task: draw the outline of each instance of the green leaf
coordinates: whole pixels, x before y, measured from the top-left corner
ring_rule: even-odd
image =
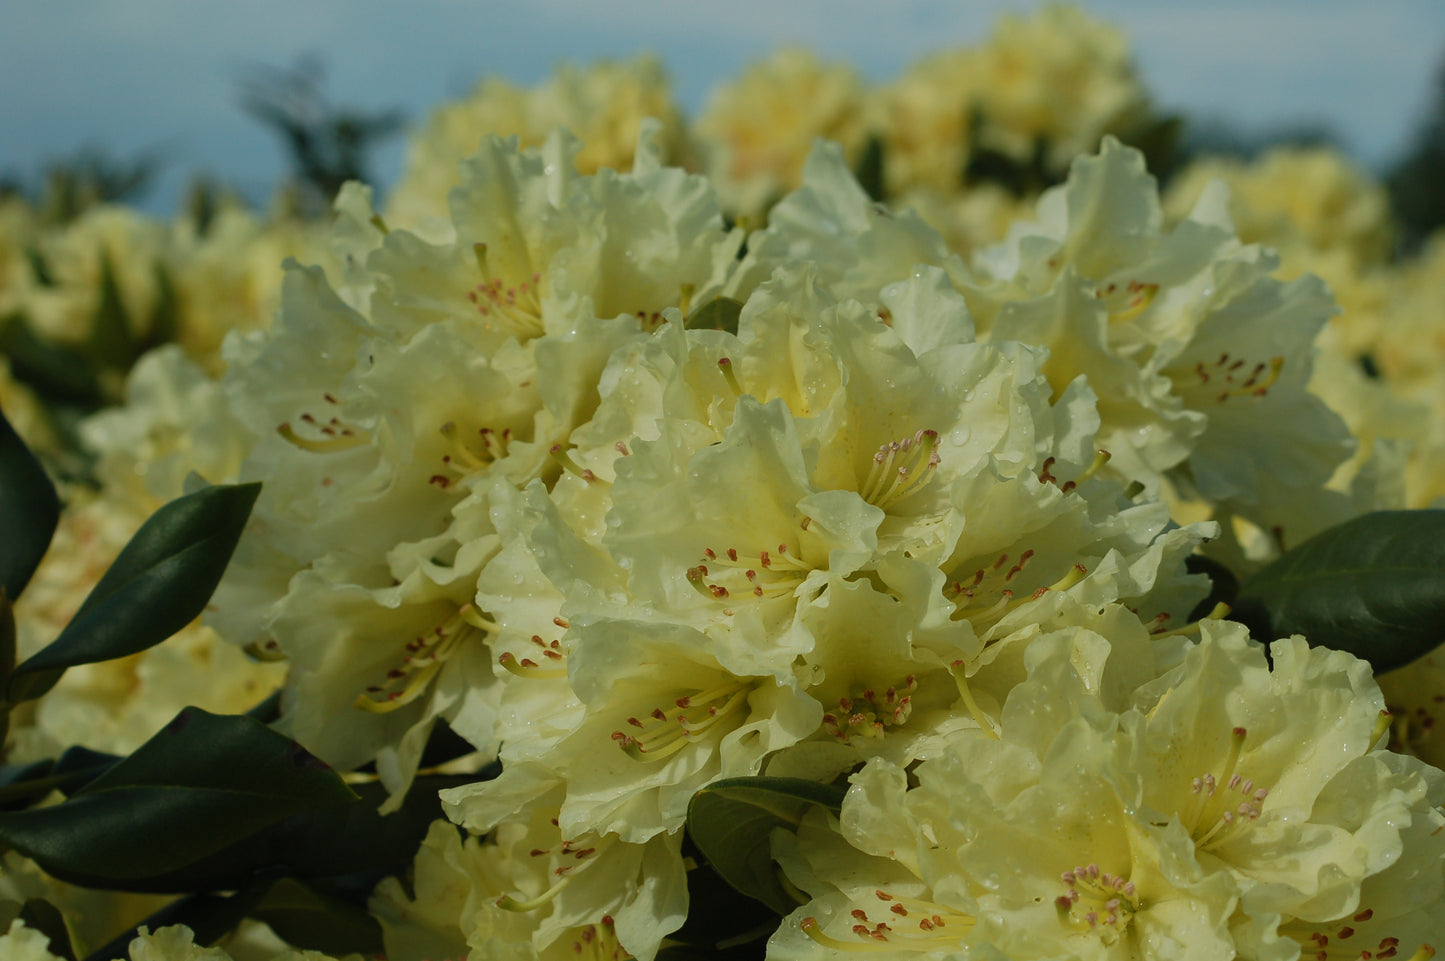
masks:
[[[483,775],[417,777],[399,812],[384,816],[377,813],[387,794],[380,784],[360,784],[353,788],[361,801],[340,810],[328,809],[295,814],[247,834],[232,833],[224,846],[176,868],[142,877],[105,879],[104,886],[117,890],[148,893],[185,893],[235,889],[261,873],[309,880],[370,873],[377,880],[384,876],[403,873],[409,868],[431,822],[443,817],[438,791],[479,780]]]
[[[733,334],[737,333],[742,303],[732,298],[718,297],[697,308],[687,316],[684,326],[689,329],[722,330]]]
[[[354,803],[357,797],[333,770],[290,740],[245,716],[214,715],[189,707],[136,752],[93,780],[66,801],[49,807],[0,814],[0,842],[36,860],[49,874],[84,886],[101,887],[176,871],[290,816],[307,811],[332,810]]]
[[[0,689],[4,685],[14,668],[17,648],[17,634],[12,605],[4,587],[0,587]],[[10,705],[0,700],[0,760],[4,755],[4,745],[8,737],[10,717]]]
[[[381,927],[362,906],[334,897],[293,879],[285,878],[277,881],[248,916],[265,923],[285,942],[298,948],[318,951],[338,957],[354,953],[377,958],[384,952]]]
[[[1312,644],[1347,651],[1370,662],[1377,674],[1402,666],[1438,647],[1445,636],[1445,509],[1373,512],[1328,529],[1292,549],[1242,583],[1231,617],[1248,625],[1254,637],[1266,642],[1299,632]]]
[[[1193,622],[1208,616],[1220,603],[1233,607],[1239,592],[1239,580],[1229,568],[1215,559],[1199,554],[1191,554],[1184,559],[1187,572],[1191,574],[1204,574],[1209,577],[1211,584],[1210,592],[1204,599],[1197,603],[1188,616],[1188,621]]]
[[[153,933],[165,927],[178,924],[189,927],[194,935],[194,944],[211,945],[237,927],[261,899],[272,884],[272,878],[261,878],[229,896],[197,895],[177,900],[151,915],[104,946],[88,955],[86,961],[124,961],[130,957],[129,944],[138,934],[139,927],[144,926]]]
[[[118,366],[124,369],[137,355],[137,346],[133,333],[134,325],[127,313],[108,251],[101,249],[100,268],[99,299],[92,321],[91,333],[87,347],[98,367]]]
[[[28,927],[42,933],[49,940],[48,949],[50,953],[67,961],[75,961],[76,955],[73,945],[71,932],[63,915],[53,904],[43,899],[27,899],[18,915],[19,919]]]
[[[0,352],[7,357],[14,377],[37,391],[47,402],[68,401],[92,410],[103,402],[104,395],[96,368],[89,356],[73,348],[43,341],[32,332],[23,315],[15,314],[6,317],[0,324]]]
[[[147,520],[96,585],[59,638],[14,669],[7,686],[7,699],[12,703],[37,697],[49,690],[67,667],[113,659],[145,650],[181,630],[203,610],[230,559],[260,488],[259,484],[211,486],[166,504]]]
[[[687,832],[714,870],[738,891],[764,903],[779,914],[787,914],[798,905],[783,884],[771,854],[770,834],[777,827],[795,831],[805,813],[815,804],[839,812],[847,788],[793,778],[749,777],[716,781],[696,793],[688,806]]]
[[[865,144],[855,168],[855,175],[861,187],[873,202],[882,202],[886,200],[885,179],[885,150],[882,138],[876,134],[871,134]]]
[[[760,946],[777,928],[780,919],[775,912],[757,900],[741,893],[726,882],[692,844],[685,842],[683,854],[697,864],[686,873],[689,904],[708,906],[706,910],[690,911],[682,927],[668,936],[669,940],[701,950],[717,951],[755,942]]]
[[[0,587],[11,600],[19,597],[45,554],[59,520],[60,503],[55,490],[44,470],[4,416],[0,412],[0,532]]]
[[[23,765],[0,765],[0,809],[10,809],[28,806],[43,799],[56,789],[67,796],[77,792],[87,784],[122,760],[119,756],[92,751],[84,747],[72,746],[54,760],[47,759]]]

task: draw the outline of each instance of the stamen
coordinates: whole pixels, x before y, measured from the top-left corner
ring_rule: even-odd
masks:
[[[523,912],[530,911],[549,903],[572,881],[572,875],[562,875],[559,880],[546,890],[536,897],[525,901],[519,901],[508,895],[500,896],[495,903],[504,910],[515,912]]]
[[[1088,467],[1075,478],[1060,486],[1060,490],[1067,493],[1075,489],[1078,485],[1087,481],[1097,475],[1110,460],[1112,456],[1109,451],[1100,449],[1096,452],[1096,456]]]
[[[546,329],[541,316],[540,288],[542,276],[535,272],[528,278],[519,283],[512,284],[492,275],[489,266],[486,243],[478,243],[473,246],[476,262],[483,281],[468,292],[467,297],[476,307],[479,314],[486,319],[486,326],[491,327],[496,322],[513,334],[524,340],[544,335]]]
[[[498,658],[499,663],[511,673],[517,676],[530,679],[564,679],[568,676],[566,666],[545,668],[541,667],[535,662],[526,658],[519,659],[511,652],[503,652]]]
[[[732,391],[740,397],[745,393],[738,380],[730,358],[723,357],[718,360],[717,364],[724,377]]]
[[[1232,730],[1230,746],[1222,769],[1218,776],[1211,772],[1192,779],[1191,789],[1196,798],[1190,812],[1181,815],[1181,821],[1189,831],[1199,849],[1205,850],[1229,840],[1260,817],[1269,791],[1239,774],[1236,770],[1247,734],[1245,727],[1237,727]],[[1231,798],[1231,791],[1237,798]]]
[[[1123,306],[1115,311],[1111,311],[1108,318],[1110,323],[1121,323],[1130,321],[1138,317],[1150,307],[1159,290],[1159,284],[1155,283],[1146,284],[1136,280],[1130,282],[1125,289],[1128,295]],[[1095,293],[1101,298],[1115,293],[1116,286],[1111,284],[1108,288]]]
[[[476,440],[465,437],[454,422],[449,421],[441,426],[440,432],[447,442],[447,451],[442,458],[443,466],[455,476],[462,477],[485,469],[493,463],[507,455],[512,437],[510,427],[498,432],[486,427],[476,430]]]
[[[1251,366],[1246,360],[1234,357],[1225,351],[1213,363],[1197,362],[1189,372],[1197,379],[1194,389],[1211,392],[1216,402],[1223,403],[1233,398],[1250,396],[1263,397],[1280,375],[1284,362],[1283,356],[1276,356],[1265,362],[1257,362]]]
[[[1291,919],[1279,927],[1279,933],[1299,944],[1302,949],[1300,958],[1316,961],[1373,961],[1377,959],[1400,959],[1400,939],[1388,933],[1385,922],[1372,924],[1374,910],[1366,908],[1345,919],[1332,922],[1309,922]],[[1421,944],[1406,961],[1427,961],[1437,953],[1430,944]]]
[[[388,670],[383,681],[369,687],[354,700],[354,706],[370,713],[388,713],[416,700],[424,694],[445,663],[468,638],[479,632],[485,635],[494,635],[500,631],[499,625],[482,615],[473,605],[466,604],[427,633],[418,636],[405,645],[405,653],[397,665]]]
[[[1086,928],[1098,935],[1106,945],[1116,944],[1140,907],[1135,884],[1122,876],[1103,871],[1094,863],[1063,872],[1061,879],[1066,891],[1054,900],[1060,923],[1077,928]]]
[[[971,715],[981,730],[994,739],[1000,739],[1000,734],[994,721],[981,710],[975,700],[967,683],[966,674],[966,666],[961,659],[953,662],[950,666],[950,670],[960,694]]]
[[[334,417],[331,422],[319,428],[324,437],[319,439],[300,437],[288,422],[277,426],[277,432],[286,440],[301,449],[319,453],[333,453],[356,448],[368,444],[372,438],[370,432],[337,425],[340,423]],[[315,418],[308,414],[303,414],[301,419],[315,422]]]
[[[917,492],[933,477],[940,462],[938,432],[930,429],[918,431],[911,437],[882,445],[874,455],[870,474],[858,491],[864,500],[886,511],[889,506]]]
[[[557,880],[545,891],[533,898],[521,900],[505,894],[494,902],[505,910],[516,912],[530,911],[548,904],[577,877],[593,864],[598,863],[598,853],[606,850],[616,843],[617,835],[608,834],[600,837],[590,835],[562,841],[557,847],[546,849],[536,848],[529,852],[532,857],[550,856],[554,863],[558,860],[565,861],[550,872]]]
[[[873,689],[865,689],[857,693],[856,697],[843,697],[838,700],[838,712],[828,712],[823,715],[823,726],[830,736],[845,744],[854,737],[877,738],[884,736],[887,728],[905,723],[912,714],[912,695],[919,689],[916,677],[909,674],[901,687],[890,686],[879,696]]]
[[[790,596],[814,569],[813,565],[797,556],[798,552],[784,543],[778,543],[775,550],[762,550],[749,554],[730,547],[722,552],[710,547],[704,549],[701,563],[684,571],[689,584],[703,596],[713,600],[723,600],[734,596],[775,597]]]
[[[636,760],[650,761],[661,760],[681,750],[724,720],[744,711],[753,686],[753,682],[733,679],[710,689],[698,691],[676,699],[673,706],[665,709],[658,707],[647,713],[644,720],[634,716],[626,720],[632,731],[617,730],[610,735],[627,754]]]
[[[889,918],[885,921],[872,921],[863,909],[855,909],[849,913],[855,923],[850,928],[858,940],[850,941],[832,937],[824,933],[815,917],[805,917],[800,922],[800,928],[815,942],[839,951],[866,951],[933,950],[958,943],[977,924],[974,917],[926,900],[897,896],[879,890],[876,897],[889,905]]]
[[[1174,636],[1192,635],[1199,632],[1203,622],[1221,619],[1227,616],[1231,609],[1227,603],[1219,602],[1213,607],[1209,613],[1199,620],[1168,631],[1150,631],[1151,639],[1157,639]],[[1167,620],[1167,615],[1160,616]]]
[[[1374,750],[1391,728],[1392,716],[1390,712],[1386,710],[1382,710],[1379,714],[1373,732],[1369,750]]]
[[[987,568],[978,568],[967,581],[957,580],[944,589],[944,594],[955,602],[955,608],[951,616],[954,620],[968,619],[980,631],[988,628],[1008,614],[1041,597],[1050,591],[1066,591],[1080,582],[1089,572],[1082,564],[1073,564],[1061,578],[1051,584],[1039,587],[1028,593],[1018,597],[1012,585],[1035,555],[1032,550],[1025,550],[1014,566],[1008,566],[1009,554],[1002,554]]]
[[[561,443],[551,445],[548,453],[559,462],[566,470],[590,484],[600,484],[606,487],[611,487],[610,482],[598,477],[591,469],[583,467],[575,461]]]

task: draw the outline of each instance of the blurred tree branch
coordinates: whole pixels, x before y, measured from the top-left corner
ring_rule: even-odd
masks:
[[[1414,133],[1411,146],[1403,159],[1393,167],[1387,179],[1393,212],[1402,229],[1402,243],[1406,254],[1416,251],[1433,231],[1445,224],[1445,60],[1437,70],[1433,100],[1425,117]]]
[[[27,184],[24,177],[8,172],[0,179],[0,196],[21,196],[32,204],[45,222],[56,224],[68,223],[92,206],[109,203],[133,204],[149,190],[157,173],[163,165],[159,151],[153,149],[132,158],[119,158],[98,147],[88,146],[69,156],[48,161],[44,166],[38,183]]]
[[[366,111],[334,105],[323,94],[324,69],[316,57],[302,57],[291,68],[251,67],[241,81],[241,108],[280,136],[293,167],[293,187],[297,212],[304,216],[318,216],[326,211],[340,187],[349,180],[369,181],[367,159],[376,144],[401,131],[405,117],[399,110]]]

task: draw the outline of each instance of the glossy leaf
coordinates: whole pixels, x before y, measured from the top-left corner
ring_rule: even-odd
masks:
[[[682,927],[669,935],[669,940],[703,951],[734,951],[741,946],[751,944],[758,948],[757,956],[762,957],[761,947],[776,929],[780,919],[774,911],[757,900],[741,893],[721,878],[713,867],[695,846],[685,842],[683,854],[697,862],[697,866],[686,873],[689,904],[708,906],[705,910],[690,911]]]
[[[86,957],[86,961],[124,961],[130,957],[129,944],[138,934],[139,927],[143,926],[152,932],[177,924],[190,928],[196,945],[210,945],[237,927],[258,903],[272,884],[272,878],[260,878],[231,895],[198,895],[175,900]]]
[[[715,871],[735,889],[766,904],[779,914],[786,914],[798,906],[781,881],[771,854],[770,836],[775,827],[795,830],[808,810],[816,805],[839,812],[846,788],[793,778],[748,777],[717,781],[695,794],[689,805],[687,822],[688,834]]]
[[[19,597],[45,554],[58,523],[60,507],[58,496],[45,471],[4,416],[0,412],[0,532],[0,587],[11,600]]]
[[[1204,555],[1194,554],[1185,558],[1187,572],[1191,574],[1204,574],[1209,577],[1211,585],[1209,594],[1195,605],[1187,618],[1191,622],[1206,617],[1221,603],[1233,608],[1239,592],[1239,581],[1233,572],[1223,564]]]
[[[28,806],[43,799],[56,789],[67,796],[80,790],[87,784],[122,760],[119,756],[93,751],[83,747],[73,746],[62,753],[59,758],[42,760],[23,765],[6,765],[0,768],[0,809]]]
[[[284,941],[297,948],[318,951],[338,957],[354,953],[377,958],[385,952],[380,925],[362,906],[334,897],[293,879],[284,878],[277,881],[248,915],[265,923]]]
[[[1248,625],[1256,638],[1266,642],[1296,633],[1304,635],[1312,645],[1348,651],[1370,662],[1377,673],[1403,666],[1440,645],[1445,635],[1445,510],[1376,511],[1333,527],[1290,550],[1242,583],[1231,617]]]
[[[685,321],[685,328],[692,329],[722,330],[733,334],[737,333],[742,303],[732,298],[718,297],[697,308],[688,315]]]
[[[18,915],[19,919],[28,927],[42,933],[49,940],[48,949],[50,953],[66,961],[75,961],[76,956],[69,927],[64,917],[57,907],[47,900],[33,898],[25,901]]]
[[[417,778],[400,811],[384,816],[377,811],[386,797],[385,789],[374,783],[354,786],[360,801],[340,810],[332,808],[295,814],[245,834],[233,833],[225,845],[175,868],[139,877],[104,879],[104,886],[118,890],[149,893],[186,893],[236,889],[261,873],[307,880],[348,875],[372,875],[372,885],[383,876],[403,873],[409,868],[431,822],[443,817],[438,791],[478,780],[478,775],[461,776],[433,776]],[[66,877],[81,884],[80,874]]]
[[[244,716],[214,715],[189,707],[131,756],[94,779],[66,801],[44,808],[0,813],[0,842],[36,860],[50,874],[82,885],[100,887],[175,871],[297,813],[346,807],[358,799],[335,772],[289,739]]]
[[[119,658],[149,648],[174,634],[199,615],[219,582],[248,518],[260,484],[212,486],[180,498],[162,507],[141,527],[87,597],[77,613],[55,641],[15,668],[7,686],[7,699],[12,703],[40,696],[52,686],[67,667]]]

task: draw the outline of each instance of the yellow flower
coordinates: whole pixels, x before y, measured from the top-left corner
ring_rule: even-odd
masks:
[[[587,176],[601,169],[625,170],[632,167],[643,120],[650,117],[663,121],[662,152],[665,160],[676,164],[688,158],[682,118],[661,63],[654,57],[645,56],[618,62],[602,61],[586,67],[563,66],[553,78],[534,88],[524,90],[499,79],[484,80],[467,98],[438,107],[412,141],[404,171],[386,209],[387,221],[397,227],[422,228],[430,220],[447,218],[447,192],[459,182],[459,166],[487,135],[518,136],[524,148],[540,146],[556,127],[568,128],[584,145],[575,160],[578,171]]]
[[[737,81],[716,88],[695,127],[708,155],[707,170],[725,205],[733,215],[761,216],[769,204],[800,184],[804,162],[817,137],[840,143],[848,156],[855,156],[865,134],[862,80],[852,68],[839,64],[825,64],[805,48],[785,48],[749,67]]]

